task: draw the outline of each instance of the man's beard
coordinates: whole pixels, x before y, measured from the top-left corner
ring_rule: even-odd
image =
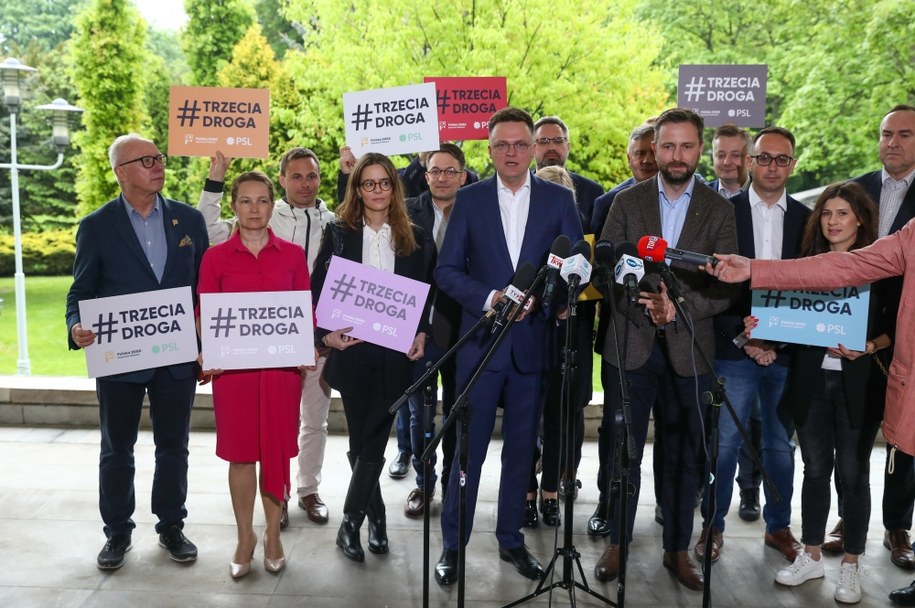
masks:
[[[694,175],[696,167],[689,168],[687,165],[685,171],[681,174],[675,175],[669,170],[668,165],[659,166],[659,170],[666,182],[672,185],[681,185],[687,183]]]
[[[563,161],[558,157],[544,157],[542,161],[538,165],[538,169],[549,166],[555,166],[564,167]]]

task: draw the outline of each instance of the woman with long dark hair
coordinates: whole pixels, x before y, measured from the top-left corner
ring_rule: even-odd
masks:
[[[319,329],[315,334],[331,351],[324,369],[324,379],[341,394],[349,432],[349,461],[353,470],[344,505],[344,516],[335,542],[348,558],[361,562],[365,559],[360,537],[360,528],[365,518],[369,521],[368,545],[372,554],[388,553],[385,508],[378,481],[384,462],[383,454],[394,418],[387,410],[412,382],[414,362],[423,356],[429,315],[427,303],[410,350],[406,354],[350,337],[348,328],[327,332]],[[317,301],[324,283],[331,256],[334,255],[419,281],[430,282],[430,272],[423,246],[422,230],[411,223],[407,214],[402,185],[390,160],[382,154],[368,153],[360,158],[350,175],[344,200],[336,210],[337,221],[327,225],[321,249],[315,263],[313,290]]]

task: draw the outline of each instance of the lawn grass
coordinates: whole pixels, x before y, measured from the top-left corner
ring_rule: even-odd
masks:
[[[84,356],[81,352],[68,350],[66,336],[65,315],[66,295],[72,281],[72,276],[57,277],[26,277],[27,318],[30,362],[33,375],[77,376],[86,377],[87,373]],[[18,350],[15,305],[14,282],[12,277],[2,277],[0,281],[0,296],[4,301],[4,307],[0,316],[0,374],[12,375],[17,373]],[[595,391],[601,391],[599,357],[595,355],[592,380]]]
[[[87,370],[83,352],[68,350],[65,318],[66,296],[73,277],[29,277],[25,278],[29,353],[32,375],[78,376],[87,377]],[[2,277],[0,281],[0,296],[5,302],[0,318],[0,374],[17,374],[18,347],[14,285],[13,277]]]

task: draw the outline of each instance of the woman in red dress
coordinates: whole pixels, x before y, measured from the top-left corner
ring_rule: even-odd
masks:
[[[299,405],[302,387],[301,368],[238,370],[207,370],[204,374],[213,378],[213,398],[217,437],[216,455],[229,462],[229,486],[238,532],[237,547],[230,566],[231,577],[238,578],[249,572],[257,539],[253,526],[253,514],[258,485],[255,463],[260,462],[260,489],[266,523],[264,535],[264,564],[267,571],[278,572],[286,566],[280,535],[280,521],[283,498],[290,490],[290,461],[298,452]],[[275,204],[273,182],[264,174],[256,171],[243,174],[236,179],[231,190],[231,206],[237,217],[236,230],[227,241],[208,249],[201,262],[198,293],[307,290],[311,287],[303,248],[275,236],[267,226]]]

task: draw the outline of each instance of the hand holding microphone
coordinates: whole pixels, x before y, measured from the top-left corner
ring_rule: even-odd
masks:
[[[492,308],[484,315],[484,319],[492,319],[492,326],[491,333],[494,334],[503,328],[510,315],[525,298],[525,292],[529,289],[537,274],[535,267],[526,261],[517,269],[510,285],[506,287],[502,295]]]

